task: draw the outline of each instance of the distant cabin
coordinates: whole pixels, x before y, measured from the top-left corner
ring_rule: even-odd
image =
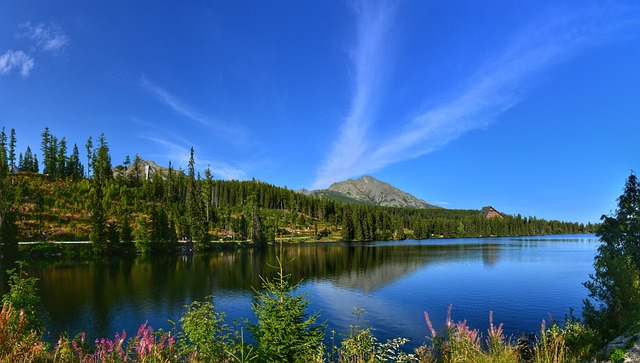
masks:
[[[492,207],[490,206],[486,206],[482,208],[481,213],[486,219],[496,218],[503,219],[504,217],[502,214]]]

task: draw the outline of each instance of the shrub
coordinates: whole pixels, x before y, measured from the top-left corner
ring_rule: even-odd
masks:
[[[0,311],[0,362],[35,362],[42,361],[45,356],[45,346],[37,333],[30,328],[25,314],[23,310],[16,310],[9,302],[4,302]]]
[[[598,340],[598,336],[596,331],[586,326],[586,324],[575,317],[572,310],[565,318],[565,326],[563,332],[568,354],[573,360],[577,360],[579,361],[594,357],[598,348],[597,344]]]
[[[36,333],[41,335],[44,331],[44,321],[47,316],[46,312],[37,293],[37,278],[33,277],[29,277],[24,268],[27,264],[23,262],[18,262],[20,268],[7,270],[9,277],[9,291],[2,297],[2,301],[12,307],[12,311],[14,315],[13,320],[16,321],[20,319],[24,319],[25,328]],[[21,316],[19,319],[18,314]]]
[[[540,338],[534,349],[534,363],[561,363],[567,361],[567,351],[563,331],[557,324],[553,324],[550,329],[546,329],[546,322],[543,320],[541,328]]]
[[[262,279],[263,291],[258,292],[257,301],[252,307],[257,318],[257,324],[249,324],[249,329],[255,339],[256,349],[260,362],[311,362],[320,360],[323,354],[322,343],[325,327],[324,323],[316,325],[319,314],[317,312],[309,316],[304,312],[309,304],[306,293],[296,294],[297,284],[292,286],[289,282],[290,276],[284,273],[282,262],[278,259],[280,271],[275,280]]]
[[[384,343],[379,343],[372,332],[374,330],[368,326],[362,326],[360,320],[364,310],[356,308],[357,321],[355,325],[350,325],[349,334],[341,343],[340,347],[335,354],[339,363],[356,363],[379,362],[415,362],[417,357],[413,354],[408,354],[402,351],[401,347],[409,341],[405,338],[397,338],[388,340]]]
[[[202,302],[195,301],[190,304],[180,320],[182,330],[178,335],[179,348],[182,356],[186,357],[193,362],[208,362],[223,361],[230,353],[234,353],[232,349],[233,345],[229,326],[224,323],[225,314],[216,312],[214,304],[210,300],[209,296],[208,301]]]
[[[610,355],[609,354],[608,360],[614,363],[618,363],[623,361],[626,353],[625,352],[625,351],[619,348],[615,348],[617,349],[614,349]]]

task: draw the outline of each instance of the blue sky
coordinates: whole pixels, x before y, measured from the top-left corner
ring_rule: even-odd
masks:
[[[16,129],[20,153],[29,145],[39,156],[40,134],[47,125],[53,134],[83,149],[88,137],[106,133],[114,164],[122,163],[126,155],[152,159],[160,164],[186,168],[191,146],[195,148],[197,169],[211,168],[215,177],[223,179],[257,179],[292,189],[328,187],[332,182],[369,175],[392,184],[428,202],[450,208],[478,209],[488,204],[505,213],[582,222],[597,222],[601,214],[612,212],[630,170],[640,171],[640,10],[634,1],[578,1],[261,1],[112,1],[108,2],[7,0],[0,2],[0,126]]]

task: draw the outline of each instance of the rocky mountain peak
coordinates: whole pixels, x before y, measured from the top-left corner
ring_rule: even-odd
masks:
[[[438,208],[430,204],[385,182],[380,181],[371,176],[366,175],[355,180],[351,179],[346,181],[333,183],[329,188],[324,191],[317,191],[321,193],[336,193],[345,197],[367,204],[396,207],[423,208]]]

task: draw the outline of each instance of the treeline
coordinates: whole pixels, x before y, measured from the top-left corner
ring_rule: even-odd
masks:
[[[0,228],[9,230],[3,240],[92,240],[94,252],[99,254],[138,250],[143,251],[174,250],[180,241],[189,242],[196,250],[212,247],[213,241],[251,241],[255,244],[265,244],[282,239],[299,240],[303,239],[361,241],[440,237],[466,237],[590,233],[595,231],[595,225],[543,220],[532,217],[506,215],[502,218],[486,219],[476,210],[416,209],[356,205],[307,195],[254,180],[248,181],[231,181],[215,180],[210,169],[205,169],[202,176],[195,168],[195,156],[192,148],[187,170],[168,168],[156,171],[149,177],[145,170],[146,162],[136,155],[132,161],[128,155],[122,164],[113,167],[108,143],[104,134],[95,139],[89,137],[84,148],[86,154],[82,158],[76,143],[70,151],[65,138],[56,137],[47,127],[42,133],[41,152],[42,166],[30,147],[16,157],[16,135],[12,128],[8,138],[3,127],[0,133],[0,166],[2,194],[0,208]],[[12,231],[3,220],[17,227]]]

